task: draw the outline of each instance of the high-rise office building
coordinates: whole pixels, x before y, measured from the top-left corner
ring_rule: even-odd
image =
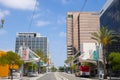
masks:
[[[80,44],[84,42],[95,42],[95,41],[91,39],[91,33],[99,30],[99,14],[95,12],[68,12],[67,15],[67,54],[70,55],[74,55],[79,49],[80,51]]]
[[[16,38],[15,52],[19,52],[18,51],[20,47],[21,46],[25,45],[25,46],[30,48],[28,49],[31,49],[33,51],[39,50],[43,51],[43,52],[45,55],[46,57],[48,54],[48,42],[47,37],[43,36],[39,35],[41,34],[36,33],[28,32],[30,33],[25,32],[27,33],[17,33]]]
[[[81,51],[80,51],[82,47],[81,45],[83,45],[83,43],[95,43],[95,40],[92,40],[91,37],[91,33],[94,32],[98,31],[99,29],[99,24],[100,26],[99,21],[99,14],[95,12],[68,12],[67,15],[67,56],[74,55],[76,59],[78,59],[77,57],[81,55],[79,54],[83,52]]]
[[[104,5],[100,13],[100,22],[101,28],[103,26],[107,26],[109,30],[114,30],[113,36],[117,39],[117,42],[113,42],[113,43],[107,46],[107,53],[114,52],[112,51],[116,52],[114,51],[119,52],[120,52],[120,0],[107,0],[106,4]]]

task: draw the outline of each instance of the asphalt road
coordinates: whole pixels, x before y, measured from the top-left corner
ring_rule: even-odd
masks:
[[[56,80],[55,75],[55,73],[47,73],[47,74],[43,76],[36,80]]]
[[[61,75],[65,77],[69,80],[90,80],[88,78],[80,77],[76,77],[76,76],[72,74],[73,75],[66,73],[58,73]]]
[[[54,72],[56,73],[50,72],[52,73],[47,73],[47,74],[43,76],[36,80],[88,80],[86,78],[76,77],[73,75],[68,74],[64,73]]]

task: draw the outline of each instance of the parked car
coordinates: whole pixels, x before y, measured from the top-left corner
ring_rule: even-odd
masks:
[[[20,73],[15,71],[13,71],[12,75],[14,79],[17,79],[21,77]],[[7,77],[9,78],[7,79],[11,79],[11,75]]]
[[[27,76],[28,75],[30,77],[34,77],[38,76],[38,72],[34,71],[32,72],[28,72]]]

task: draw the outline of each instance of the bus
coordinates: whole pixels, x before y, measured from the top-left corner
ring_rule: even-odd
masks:
[[[90,67],[88,66],[79,66],[79,69],[75,72],[75,76],[84,76],[89,77],[90,75]]]

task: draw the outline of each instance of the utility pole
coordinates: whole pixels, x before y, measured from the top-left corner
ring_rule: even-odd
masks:
[[[100,50],[99,52],[100,48],[100,44],[97,44],[96,42],[96,49],[98,56],[97,62],[97,66],[98,70],[97,69],[98,73],[97,71],[98,75],[98,80],[100,80],[100,74],[99,76],[100,70],[99,60],[99,56]]]

